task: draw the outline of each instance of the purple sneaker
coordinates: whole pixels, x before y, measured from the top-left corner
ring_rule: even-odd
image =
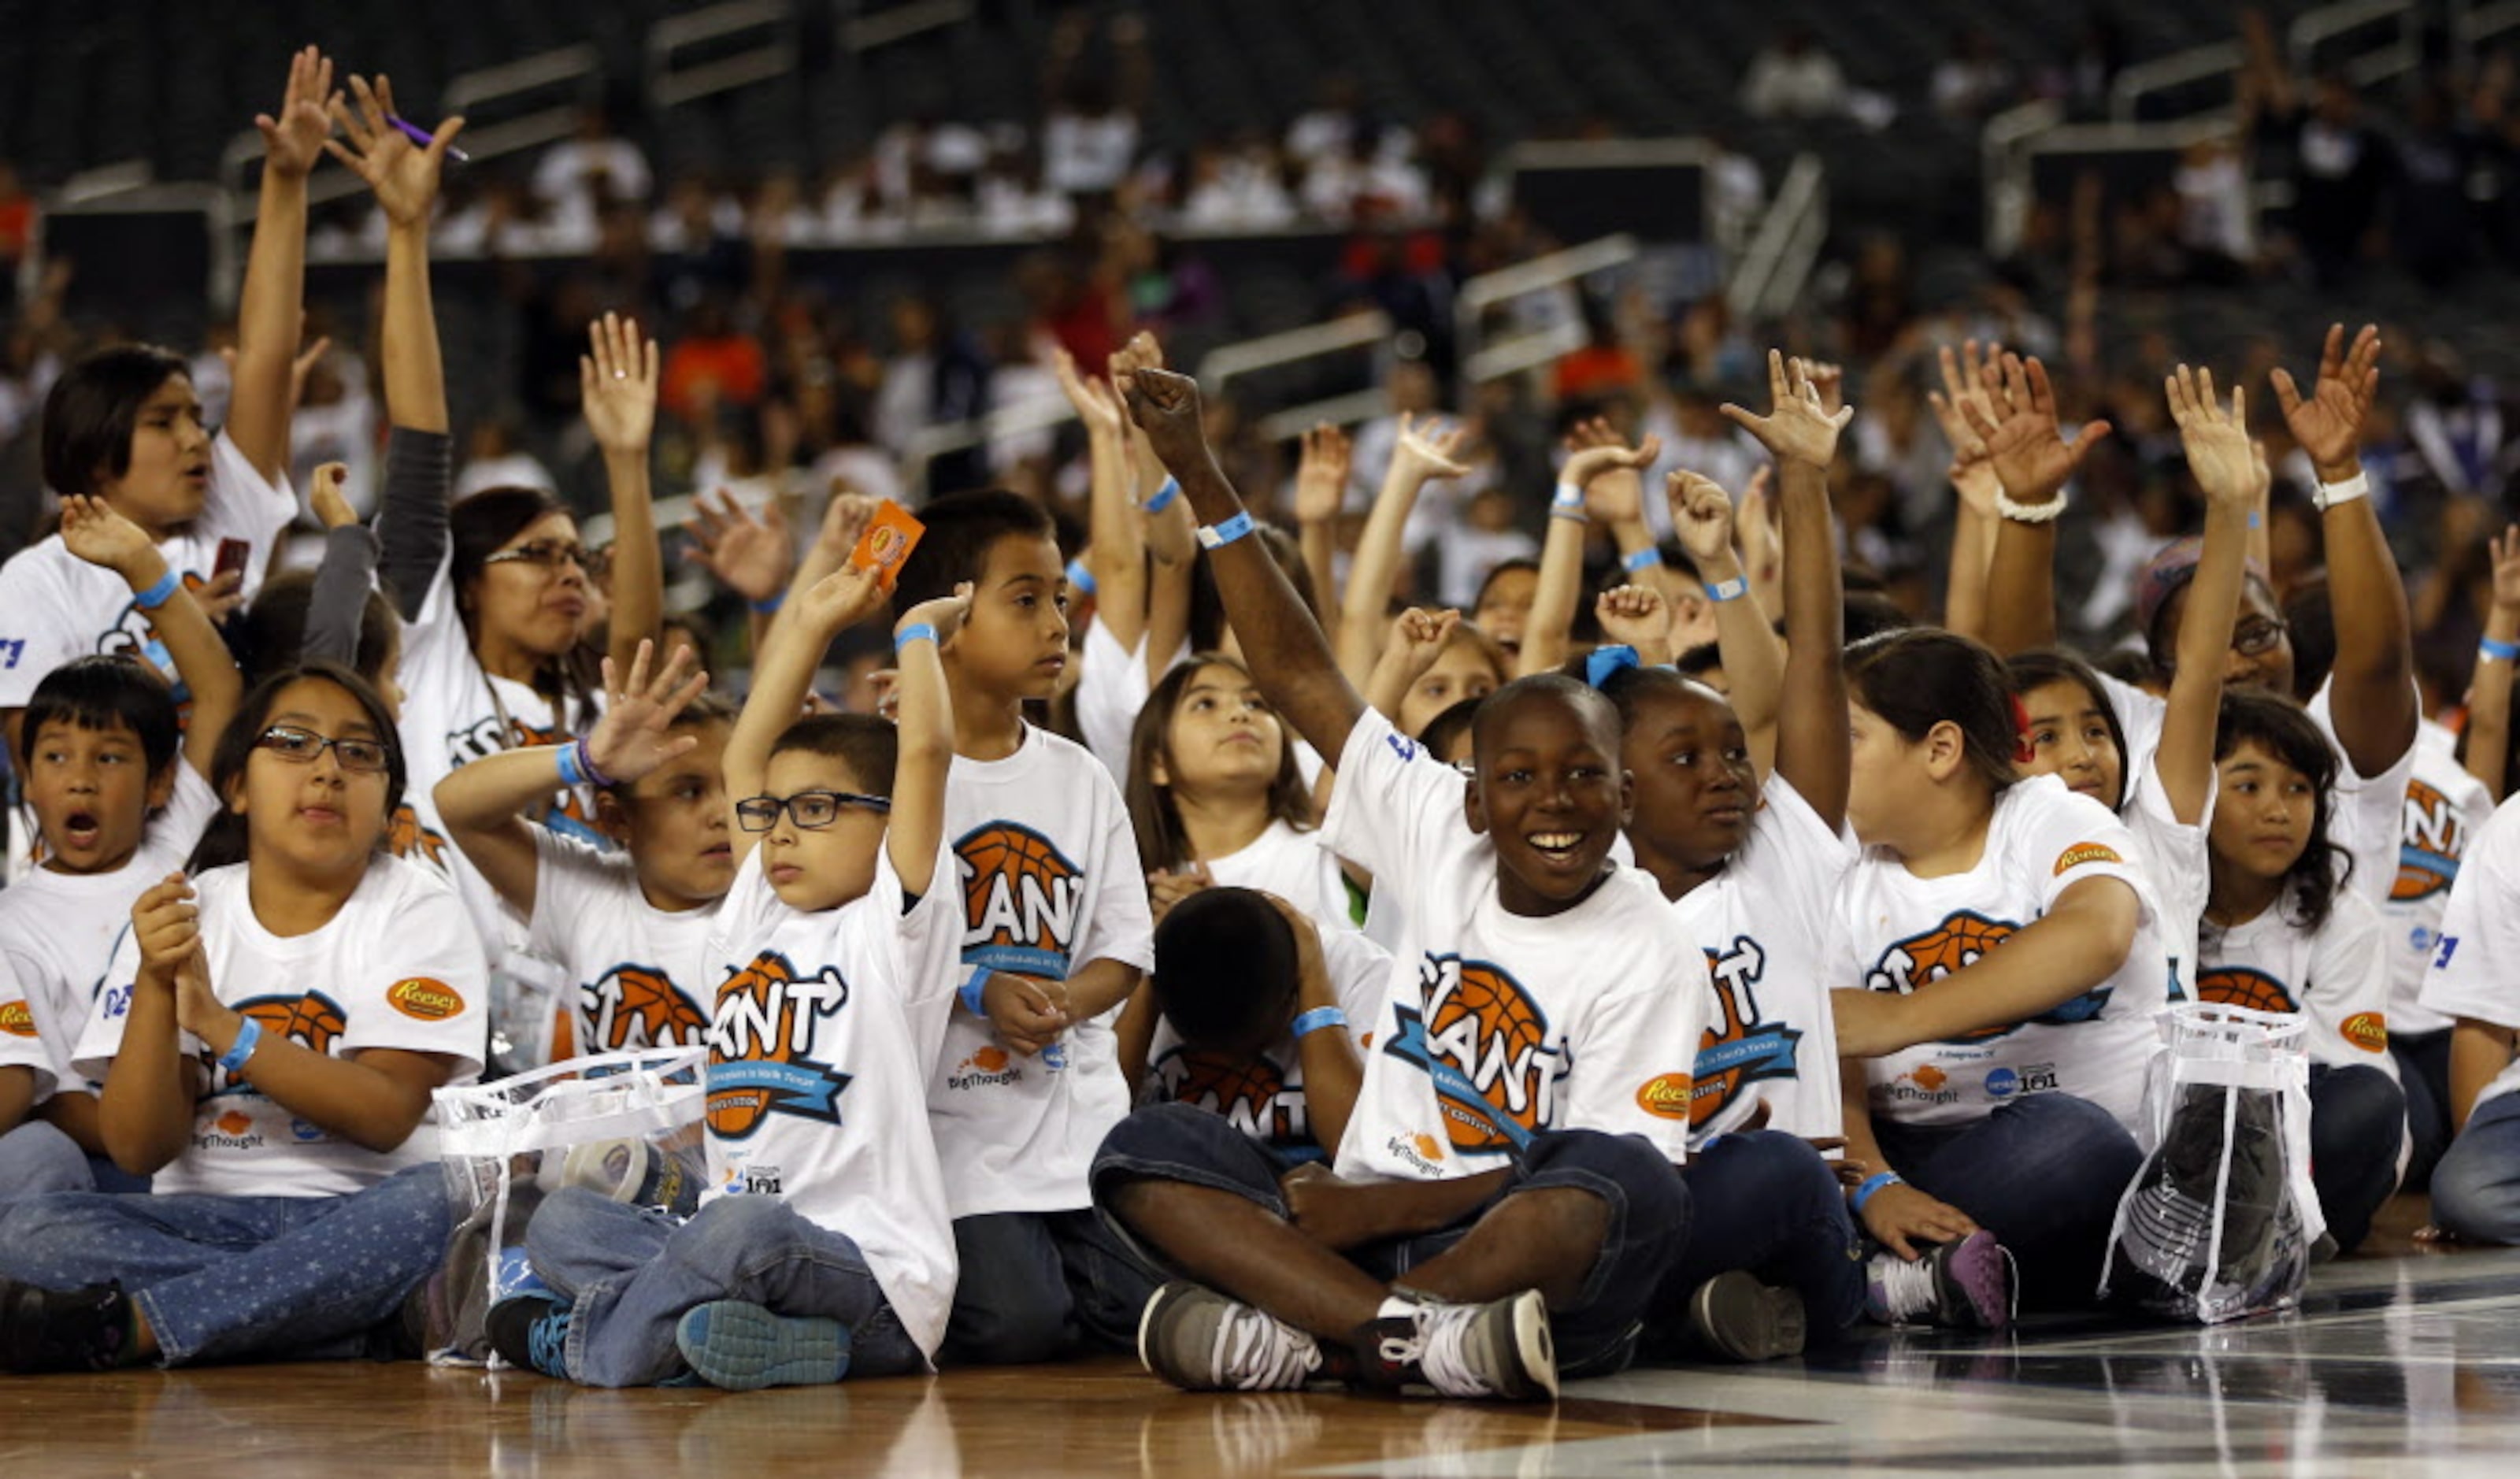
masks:
[[[1959,1241],[1938,1245],[1912,1264],[1884,1249],[1874,1254],[1869,1266],[1866,1302],[1868,1316],[1884,1324],[1927,1324],[1950,1328],[2007,1329],[2012,1322],[2014,1304],[2014,1270],[2011,1256],[1989,1232],[1982,1230]]]

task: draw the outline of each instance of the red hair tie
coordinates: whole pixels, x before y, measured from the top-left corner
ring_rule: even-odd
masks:
[[[2036,759],[2036,748],[2031,737],[2031,721],[2025,705],[2016,694],[2009,698],[2016,737],[2015,763],[2028,764]]]

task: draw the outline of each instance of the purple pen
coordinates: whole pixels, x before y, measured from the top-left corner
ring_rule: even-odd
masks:
[[[387,113],[385,121],[417,144],[425,148],[433,143],[433,134],[397,115]],[[461,149],[450,145],[446,157],[458,163],[470,162],[470,156]]]

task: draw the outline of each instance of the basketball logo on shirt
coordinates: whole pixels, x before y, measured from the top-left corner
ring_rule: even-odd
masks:
[[[1704,1126],[1732,1104],[1749,1085],[1763,1081],[1791,1079],[1797,1076],[1796,1053],[1801,1032],[1778,1022],[1764,1021],[1753,988],[1764,977],[1765,952],[1752,938],[1737,935],[1728,950],[1705,952],[1719,1013],[1703,1033],[1694,1065],[1688,1117],[1692,1129]]]
[[[0,1005],[0,1033],[24,1038],[31,1038],[37,1035],[33,1014],[27,1004],[22,1001],[13,1001]]]
[[[385,841],[386,850],[393,856],[416,863],[424,863],[442,874],[448,870],[445,858],[446,837],[422,824],[415,808],[407,802],[398,806],[389,820]]]
[[[711,1024],[688,995],[674,985],[661,968],[622,962],[595,981],[580,988],[580,1011],[590,1052],[614,1052],[696,1045],[706,1041]]]
[[[1305,1100],[1300,1088],[1289,1089],[1281,1065],[1262,1053],[1243,1058],[1216,1053],[1178,1049],[1154,1064],[1167,1098],[1222,1116],[1240,1134],[1289,1153],[1313,1149]]]
[[[1504,1154],[1517,1148],[1552,1120],[1554,1083],[1563,1058],[1548,1045],[1549,1021],[1518,981],[1500,966],[1452,955],[1427,955],[1421,962],[1418,990],[1421,1007],[1394,1006],[1398,1031],[1381,1051],[1429,1074],[1452,1148],[1465,1153]]]
[[[341,1007],[321,992],[310,991],[296,997],[260,997],[238,1004],[234,1009],[259,1023],[264,1034],[288,1039],[313,1053],[328,1056],[347,1026]],[[240,1088],[222,1070],[214,1069],[213,1095]],[[215,1059],[205,1047],[202,1055],[206,1059]]]
[[[966,899],[963,963],[1056,981],[1065,980],[1081,918],[1085,879],[1083,872],[1041,833],[1013,822],[994,821],[971,830],[954,844]]]
[[[2197,982],[2197,999],[2201,1002],[2244,1008],[2269,1012],[2295,1013],[2301,1009],[2298,1001],[2286,984],[2266,972],[2248,966],[2225,966],[2206,969],[2200,973]]]
[[[2410,778],[2405,800],[2400,867],[2390,894],[2392,903],[2427,899],[2448,888],[2456,876],[2466,838],[2466,823],[2456,805],[2435,787]]]
[[[744,968],[731,971],[719,988],[710,1035],[710,1060],[707,1072],[706,1122],[711,1133],[733,1141],[750,1138],[774,1112],[840,1125],[837,1099],[852,1079],[812,1056],[820,1019],[836,1014],[847,1003],[850,991],[835,967],[826,967],[816,976],[798,981],[791,962],[782,953],[764,950]]]
[[[1867,989],[1906,995],[1972,965],[2019,930],[2020,926],[1966,910],[1952,914],[1934,927],[1894,943],[1884,951],[1864,978]],[[1957,1044],[1980,1043],[2007,1035],[2024,1025],[2072,1025],[2096,1019],[2105,1008],[2115,989],[2106,983],[2020,1023],[2004,1024],[1965,1033],[1946,1041]]]

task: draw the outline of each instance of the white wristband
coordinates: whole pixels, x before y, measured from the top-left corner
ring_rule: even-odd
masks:
[[[1996,501],[1997,512],[2002,518],[2027,523],[2043,523],[2054,520],[2066,510],[2069,501],[2061,488],[2054,497],[2046,504],[2030,505],[2018,503],[1999,490]]]
[[[1561,481],[1556,483],[1551,511],[1570,510],[1580,513],[1585,509],[1585,497],[1583,488],[1577,484]]]
[[[2365,497],[2369,492],[2367,473],[2358,471],[2354,476],[2336,483],[2318,482],[2312,498],[2318,511],[2323,513],[2335,506]]]

